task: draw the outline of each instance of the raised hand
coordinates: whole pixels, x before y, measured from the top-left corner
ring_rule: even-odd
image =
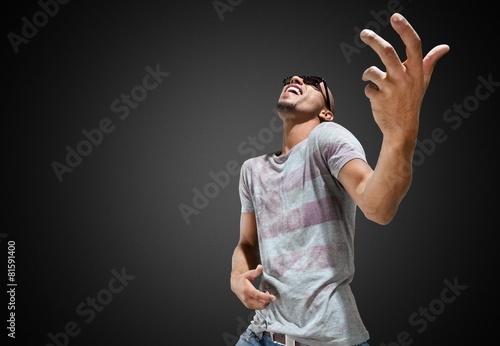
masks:
[[[371,30],[366,29],[361,32],[360,38],[378,54],[386,69],[385,72],[373,65],[364,71],[362,79],[370,82],[365,89],[365,94],[369,98],[375,121],[384,135],[400,134],[416,138],[421,105],[435,66],[438,60],[450,50],[449,46],[444,44],[435,46],[423,59],[421,39],[410,23],[400,14],[396,13],[391,16],[391,25],[400,36],[406,47],[406,60],[402,62],[392,45]]]

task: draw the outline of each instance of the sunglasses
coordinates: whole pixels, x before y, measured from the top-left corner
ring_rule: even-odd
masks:
[[[320,84],[323,83],[325,88],[326,94],[325,100],[326,102],[327,107],[331,112],[331,107],[329,95],[326,81],[324,78],[315,76],[297,76],[301,78],[304,84],[311,85],[315,87],[322,93],[321,89]],[[283,79],[283,84],[284,86],[290,84],[294,76],[290,76]]]

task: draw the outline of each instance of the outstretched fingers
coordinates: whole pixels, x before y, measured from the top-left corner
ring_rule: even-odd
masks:
[[[404,72],[404,70],[400,59],[392,45],[374,32],[368,29],[364,29],[360,34],[360,38],[369,46],[375,51],[380,58],[382,62],[386,67],[387,73],[394,72]]]
[[[407,58],[405,63],[409,67],[415,69],[415,68],[420,69],[422,62],[422,45],[420,37],[408,21],[402,15],[398,13],[394,13],[391,17],[391,24],[394,29],[400,36],[406,48],[406,52]]]
[[[427,86],[429,84],[431,76],[438,60],[450,50],[449,46],[445,44],[442,44],[437,46],[430,50],[423,60],[424,79]]]
[[[406,85],[412,80],[422,87],[424,91],[428,85],[435,66],[438,60],[449,51],[449,46],[444,44],[434,47],[423,59],[422,47],[422,43],[418,34],[404,16],[398,13],[394,13],[391,17],[391,25],[398,34],[406,47],[406,60],[402,61],[392,45],[374,32],[370,30],[366,29],[361,32],[360,37],[363,41],[375,51],[385,66],[385,72],[373,66],[364,71],[362,79],[370,83],[365,87],[365,92],[368,97],[373,96],[376,92],[385,90],[393,83]]]

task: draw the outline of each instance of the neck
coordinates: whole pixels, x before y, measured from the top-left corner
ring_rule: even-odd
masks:
[[[281,155],[284,155],[296,145],[307,138],[312,130],[318,125],[320,124],[318,117],[315,117],[303,122],[297,122],[292,119],[288,118],[283,118],[283,135],[282,148]]]

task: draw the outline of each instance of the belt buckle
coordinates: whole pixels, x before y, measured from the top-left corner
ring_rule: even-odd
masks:
[[[271,338],[273,342],[283,346],[294,346],[296,345],[295,341],[286,334],[277,333],[269,332],[271,336]],[[279,342],[282,340],[282,338],[280,338],[281,340],[279,341],[277,341],[275,336],[277,336],[277,334],[280,334],[284,336],[284,343]]]

